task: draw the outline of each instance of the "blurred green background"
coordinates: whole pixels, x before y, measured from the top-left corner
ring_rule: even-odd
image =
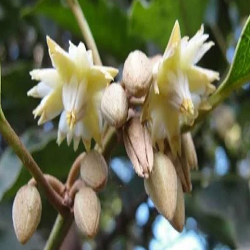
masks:
[[[250,195],[249,191],[250,165],[250,85],[246,84],[210,115],[193,132],[200,167],[199,171],[192,173],[193,193],[185,196],[186,208],[186,224],[183,233],[177,233],[163,217],[159,215],[145,193],[142,179],[136,176],[122,146],[118,145],[111,158],[109,180],[106,189],[100,193],[102,212],[100,232],[94,240],[83,239],[73,227],[62,249],[107,250],[132,249],[130,250],[202,249],[250,249]],[[82,38],[76,22],[65,1],[51,0],[0,0],[0,54],[2,69],[2,106],[7,118],[44,172],[54,175],[64,182],[74,158],[84,149],[80,147],[76,153],[64,142],[59,148],[55,142],[58,119],[48,123],[39,128],[32,116],[32,111],[40,101],[27,97],[26,92],[36,83],[31,81],[29,71],[34,68],[51,67],[45,39],[48,34],[67,51],[69,39],[77,44]],[[130,51],[140,49],[150,56],[163,52],[176,18],[180,23],[182,34],[192,36],[199,28],[201,23],[205,23],[205,30],[216,44],[201,61],[199,65],[219,71],[223,79],[233,58],[235,47],[244,23],[250,12],[250,0],[153,0],[149,1],[131,0],[79,0],[94,36],[104,64],[115,66],[122,72],[123,63]],[[43,208],[42,219],[37,232],[26,246],[21,246],[15,238],[11,218],[11,207],[16,191],[29,180],[30,176],[0,136],[0,249],[42,249],[45,243],[57,214],[43,197]]]

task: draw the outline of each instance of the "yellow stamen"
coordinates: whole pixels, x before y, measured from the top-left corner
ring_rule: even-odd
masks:
[[[180,111],[181,113],[185,113],[186,115],[193,116],[194,114],[194,107],[192,101],[189,99],[184,99],[180,107]]]
[[[74,130],[73,129],[76,123],[76,116],[75,111],[70,111],[72,112],[68,112],[67,115],[67,122],[70,129],[70,130]]]

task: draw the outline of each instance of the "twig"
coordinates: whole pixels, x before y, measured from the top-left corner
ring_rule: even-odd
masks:
[[[84,38],[89,49],[92,50],[94,62],[97,65],[102,65],[102,64],[98,50],[94,39],[90,29],[88,23],[80,6],[78,1],[76,0],[67,0],[68,3],[71,10],[75,16],[76,19],[78,23],[80,29]]]
[[[85,153],[81,153],[76,159],[73,164],[68,175],[68,177],[65,185],[67,190],[71,190],[70,189],[75,181],[79,175],[80,170],[81,162],[85,155]]]
[[[56,192],[59,196],[62,196],[63,192],[65,189],[65,187],[63,183],[55,177],[48,174],[44,174],[44,176],[47,181]],[[28,183],[30,184],[37,185],[37,183],[35,179],[33,177]]]
[[[44,250],[58,250],[61,245],[63,241],[63,240],[67,233],[73,220],[73,215],[71,214],[66,215],[68,216],[63,217],[60,215],[58,215],[52,231],[45,247]],[[108,159],[114,146],[116,143],[116,130],[113,128],[109,127],[106,132],[104,136],[103,142],[103,148],[100,148],[96,143],[95,149],[102,153],[106,160]],[[80,158],[77,158],[73,165],[78,166],[77,162]],[[76,169],[78,168],[76,166],[73,174],[77,173]]]
[[[67,234],[73,221],[73,214],[69,214],[68,216],[64,217],[62,217],[59,213],[56,220],[51,233],[50,234],[49,239],[48,239],[46,244],[44,250],[54,250],[59,249],[63,241],[63,240]]]
[[[85,183],[80,179],[78,179],[78,180],[74,182],[74,184],[70,190],[69,193],[69,195],[71,198],[73,200],[76,194],[81,188],[86,187]]]
[[[3,137],[6,141],[12,148],[22,162],[24,166],[30,173],[44,192],[47,198],[54,207],[60,214],[64,215],[68,214],[69,210],[64,204],[63,205],[62,199],[53,189],[44,176],[43,173],[31,155],[27,150],[20,140],[19,138],[6,119],[1,108],[0,109],[0,132]]]

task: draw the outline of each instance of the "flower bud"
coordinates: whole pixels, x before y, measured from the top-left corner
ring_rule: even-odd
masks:
[[[190,174],[190,170],[186,161],[185,157],[183,155],[180,157],[178,156],[177,158],[173,160],[173,163],[176,169],[177,175],[179,177],[182,184],[183,190],[188,193],[191,192],[192,188],[192,186]]]
[[[104,118],[109,124],[110,125],[116,127],[120,127],[126,122],[128,114],[128,103],[125,91],[124,90],[120,84],[112,84],[106,88],[103,95],[101,105],[101,111]]]
[[[94,237],[97,233],[99,225],[101,209],[100,203],[99,199],[96,194],[92,189],[87,187],[84,187],[76,194],[74,202],[74,215],[76,224],[81,232],[85,235],[89,237]]]
[[[148,179],[144,179],[145,190],[152,200],[159,213],[161,213],[166,219],[171,220],[173,219],[176,210],[177,202],[177,177],[174,165],[172,163],[168,157],[162,153],[155,153],[154,156],[154,166],[153,170],[150,174]]]
[[[106,162],[104,158],[100,153],[95,150],[92,150],[88,153],[86,153],[81,162],[81,177],[86,185],[92,188],[96,191],[98,191],[102,189],[106,184],[108,176],[108,167]]]
[[[141,97],[147,94],[149,88],[151,83],[152,75],[152,66],[151,62],[147,56],[142,52],[138,50],[135,51],[130,53],[127,58],[125,62],[123,72],[123,76],[122,80],[128,93],[136,97]]]
[[[41,218],[42,205],[40,195],[36,187],[28,184],[20,188],[16,195],[14,200],[12,212],[12,216],[14,228],[17,238],[20,243],[25,244],[32,236],[36,230]]]
[[[183,229],[185,221],[185,209],[184,196],[181,182],[179,178],[177,178],[178,180],[177,185],[178,183],[177,192],[177,205],[175,213],[173,218],[170,222],[173,227],[178,231],[181,232]]]
[[[192,137],[190,132],[188,133],[182,134],[182,140],[181,138],[182,144],[182,152],[183,152],[188,164],[189,168],[192,170],[196,170],[198,169],[198,165],[197,156],[195,148]]]
[[[126,151],[131,161],[136,172],[139,176],[147,178],[152,170],[153,166],[153,152],[151,139],[150,135],[146,126],[141,124],[139,117],[134,117],[128,122],[124,128],[123,134],[123,138]]]

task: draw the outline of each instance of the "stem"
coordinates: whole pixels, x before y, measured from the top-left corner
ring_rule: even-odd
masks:
[[[76,181],[75,182],[71,188],[69,192],[69,196],[70,196],[73,201],[76,194],[81,188],[86,187],[85,182],[80,179],[79,179]]]
[[[47,181],[56,192],[59,196],[62,196],[63,192],[65,189],[65,187],[63,183],[55,177],[48,174],[44,174],[44,176]],[[33,178],[27,183],[30,184],[37,185],[37,183],[35,179]]]
[[[76,0],[67,0],[68,4],[76,19],[82,34],[84,38],[89,49],[92,50],[94,63],[97,65],[102,65],[102,64],[98,50],[94,39],[91,31],[89,27],[88,23],[80,6],[78,1]]]
[[[85,151],[84,153],[82,153],[77,157],[72,166],[68,175],[68,177],[65,185],[67,190],[71,190],[70,189],[79,175],[80,170],[81,162],[85,155]]]
[[[73,214],[70,214],[66,217],[62,217],[60,214],[58,215],[49,238],[44,248],[44,250],[54,250],[59,249],[63,241],[63,240],[67,234],[73,221]]]
[[[44,250],[55,250],[59,249],[68,231],[73,220],[73,214],[69,214],[65,216],[58,215],[52,231],[45,247]],[[113,128],[109,127],[106,132],[104,136],[103,143],[103,148],[100,148],[96,143],[95,149],[102,154],[105,158],[107,160],[110,156],[112,150],[116,144],[116,130]],[[74,161],[72,168],[75,164],[75,167],[71,179],[77,172],[77,166],[79,166],[80,165],[75,163],[78,161],[79,157],[78,157],[75,162]],[[79,172],[79,167],[78,170]]]
[[[9,124],[4,115],[2,109],[0,109],[0,132],[3,137],[6,141],[12,148],[22,162],[24,166],[30,173],[44,192],[47,198],[54,207],[54,208],[58,210],[60,214],[65,215],[69,212],[69,209],[63,204],[62,199],[53,189],[44,176],[43,173],[33,158],[22,143],[19,138]]]

